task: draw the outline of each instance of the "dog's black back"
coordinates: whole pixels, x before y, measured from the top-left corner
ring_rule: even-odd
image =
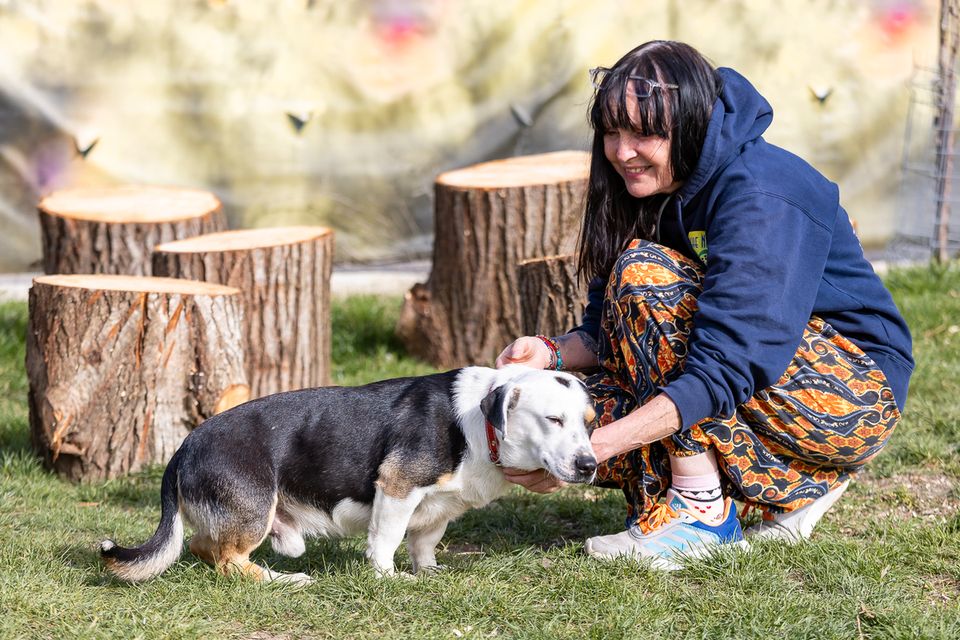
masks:
[[[244,487],[246,493],[255,488],[280,493],[288,498],[328,511],[345,498],[367,504],[373,503],[378,470],[389,453],[412,476],[406,479],[415,486],[432,485],[441,475],[453,472],[466,452],[466,442],[453,411],[453,385],[459,370],[434,375],[388,380],[354,388],[316,388],[276,394],[246,403],[209,419],[186,438],[178,453],[181,495],[189,501],[205,502],[230,493],[229,487]],[[228,490],[210,492],[214,486]]]

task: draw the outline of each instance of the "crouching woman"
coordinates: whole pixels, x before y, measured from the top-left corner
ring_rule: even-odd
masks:
[[[563,336],[523,336],[505,348],[496,363],[596,372],[587,380],[600,418],[591,440],[600,465],[597,483],[622,488],[627,504],[626,530],[586,540],[586,552],[600,559],[628,555],[665,569],[677,568],[677,558],[726,545],[741,545],[744,537],[731,499],[761,508],[764,519],[745,534],[794,540],[808,536],[819,518],[842,495],[851,477],[881,450],[900,420],[913,365],[910,334],[888,291],[867,262],[834,185],[800,158],[762,139],[774,116],[771,107],[745,77],[728,68],[715,69],[694,49],[679,42],[655,41],[636,47],[610,68],[591,71],[596,91],[589,113],[594,133],[586,211],[579,246],[579,270],[591,280],[583,324]],[[555,491],[560,482],[541,473],[508,472],[508,478],[537,492]]]

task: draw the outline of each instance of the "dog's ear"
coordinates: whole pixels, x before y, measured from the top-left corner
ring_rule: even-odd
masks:
[[[506,409],[505,402],[507,390],[506,385],[502,385],[490,391],[482,400],[480,404],[481,410],[487,421],[490,422],[497,434],[502,440],[505,436],[506,418]]]
[[[514,387],[507,403],[507,385],[501,385],[488,393],[480,403],[481,410],[486,419],[492,424],[500,439],[504,439],[506,435],[507,416],[517,405],[521,392],[518,387]]]

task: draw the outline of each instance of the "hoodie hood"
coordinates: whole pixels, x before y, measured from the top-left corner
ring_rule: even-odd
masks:
[[[721,92],[714,104],[708,129],[699,161],[690,177],[685,182],[677,193],[683,201],[689,201],[710,181],[711,177],[720,171],[740,154],[744,146],[760,138],[773,121],[773,109],[767,101],[745,77],[732,69],[722,67],[717,70],[722,82]]]

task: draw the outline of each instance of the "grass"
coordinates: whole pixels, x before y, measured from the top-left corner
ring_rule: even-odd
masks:
[[[97,558],[96,543],[108,535],[123,544],[138,543],[151,535],[157,522],[160,468],[109,482],[72,486],[43,470],[30,451],[23,356],[27,309],[20,303],[0,304],[0,613],[0,638],[282,638],[325,637],[721,638],[960,638],[960,489],[960,393],[960,269],[927,269],[894,272],[887,280],[913,330],[918,367],[904,420],[889,446],[825,519],[810,542],[793,548],[758,543],[749,554],[719,556],[672,574],[649,572],[626,561],[602,565],[582,555],[583,537],[616,530],[624,515],[618,492],[574,487],[544,498],[517,490],[483,510],[470,512],[449,528],[439,558],[450,570],[417,581],[376,580],[363,560],[363,539],[313,541],[301,559],[276,558],[267,546],[258,557],[278,570],[307,572],[319,578],[314,585],[298,590],[221,577],[187,553],[160,578],[142,585],[123,585],[106,576]],[[391,332],[401,303],[393,298],[355,297],[337,303],[334,309],[334,382],[345,385],[432,370],[405,355]],[[397,564],[410,568],[403,549]]]

